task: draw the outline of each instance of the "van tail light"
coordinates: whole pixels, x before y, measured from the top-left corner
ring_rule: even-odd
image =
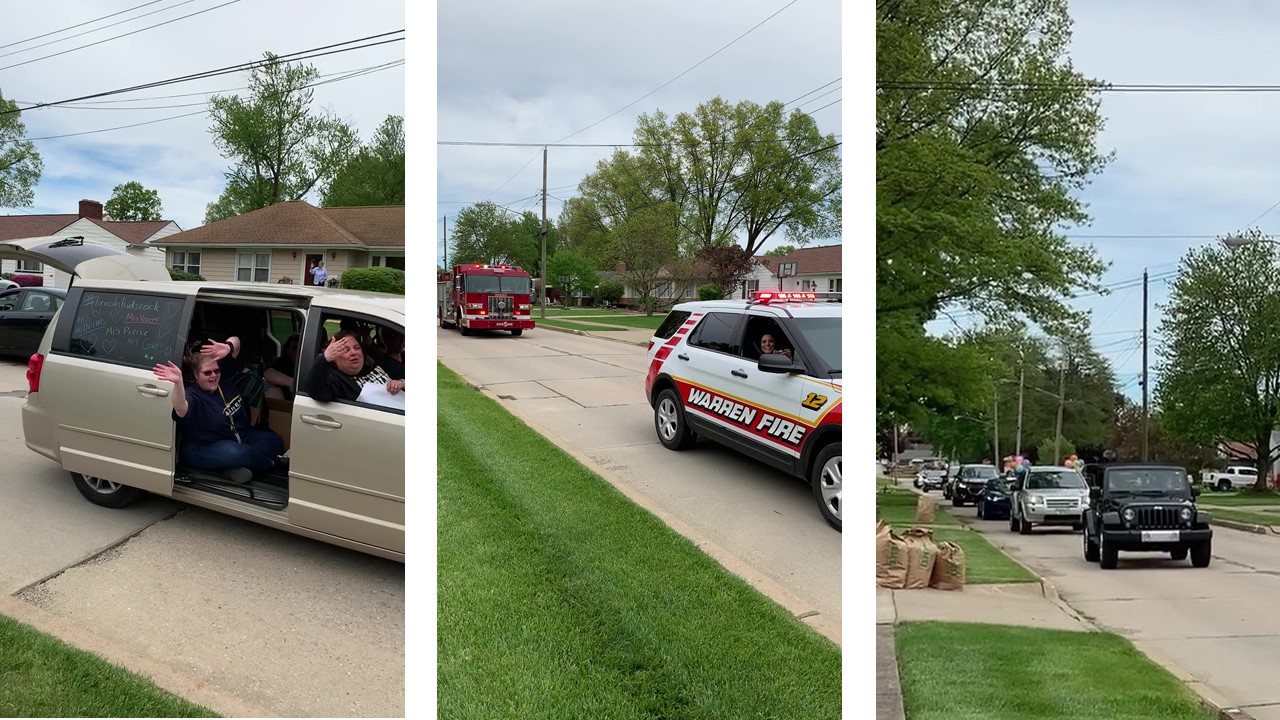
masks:
[[[37,353],[30,357],[26,376],[29,384],[29,393],[39,393],[40,377],[44,360],[44,356]]]

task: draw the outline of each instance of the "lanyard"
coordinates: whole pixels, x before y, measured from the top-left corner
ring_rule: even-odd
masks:
[[[220,384],[217,386],[218,393],[224,404],[224,414],[227,418],[232,432],[238,444],[244,444],[234,424],[233,416],[226,413],[227,403]]]

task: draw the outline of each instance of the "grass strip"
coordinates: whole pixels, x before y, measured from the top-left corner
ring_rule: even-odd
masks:
[[[600,319],[590,318],[591,323],[598,322],[618,326],[622,326],[633,329],[645,329],[656,330],[664,320],[666,315],[665,312],[651,316],[637,315],[621,315]],[[589,318],[581,318],[585,320]]]
[[[895,634],[905,713],[912,720],[1117,720],[1207,720],[1217,716],[1208,712],[1180,681],[1140,653],[1125,639],[1109,633],[1048,630],[983,624],[924,622],[898,624]]]
[[[22,623],[0,615],[0,717],[219,717],[210,710],[186,701],[159,687],[151,681],[114,665],[95,655],[69,646]]]
[[[883,520],[898,527],[905,527],[915,524],[916,509],[919,495],[895,488],[886,487],[877,492],[876,513],[877,520]],[[935,512],[934,525],[957,525],[958,521],[943,509],[940,503]]]
[[[718,565],[695,546],[438,363],[438,715],[451,718],[737,718],[839,718],[841,706],[840,649]]]
[[[535,319],[535,324],[582,331],[597,332],[602,331],[606,332],[613,331],[624,331],[628,329],[623,327],[614,327],[603,325],[594,325],[569,321],[548,319],[544,320],[540,319]]]
[[[1271,505],[1280,506],[1280,493],[1272,492],[1261,493],[1249,491],[1230,493],[1204,493],[1197,499],[1197,503],[1206,506],[1230,506]]]
[[[965,553],[966,561],[966,581],[971,584],[1037,582],[1038,578],[991,543],[980,533],[962,528],[939,527],[939,525],[955,525],[959,523],[939,505],[935,513],[935,522],[930,528],[935,542],[952,541],[961,546]],[[878,519],[890,523],[898,533],[917,525],[915,521],[916,493],[896,488],[886,488],[877,492],[876,514]]]
[[[1275,525],[1280,526],[1280,512],[1273,513],[1268,511],[1262,511],[1258,512],[1206,506],[1205,509],[1214,520],[1225,520],[1258,525],[1270,526]]]

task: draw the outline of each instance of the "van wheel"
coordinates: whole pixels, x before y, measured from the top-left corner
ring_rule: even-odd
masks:
[[[842,531],[842,516],[841,512],[842,494],[842,444],[838,442],[825,447],[819,454],[814,463],[812,471],[812,484],[814,495],[824,519],[837,531]]]
[[[116,509],[123,508],[133,503],[144,494],[142,490],[103,479],[72,472],[71,474],[75,487],[85,498],[94,504],[105,507]]]
[[[680,398],[676,391],[670,388],[665,388],[658,396],[655,406],[654,418],[656,431],[662,444],[667,448],[673,450],[681,450],[690,446],[696,436],[689,428],[685,417]]]

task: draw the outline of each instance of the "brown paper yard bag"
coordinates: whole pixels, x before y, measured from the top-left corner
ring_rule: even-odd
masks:
[[[891,526],[880,520],[877,525],[876,544],[876,583],[879,588],[902,589],[906,583],[907,573],[908,551],[905,541],[893,532]]]
[[[903,536],[907,546],[907,560],[908,566],[905,589],[919,589],[928,588],[937,554],[937,547],[932,538],[932,533],[929,529],[917,528],[912,528]]]
[[[949,541],[944,541],[938,544],[937,556],[931,576],[930,587],[940,590],[963,590],[966,580],[966,562],[963,549],[957,544]]]
[[[929,525],[934,524],[936,508],[936,500],[932,496],[926,495],[919,495],[917,502],[915,520],[916,524]]]

